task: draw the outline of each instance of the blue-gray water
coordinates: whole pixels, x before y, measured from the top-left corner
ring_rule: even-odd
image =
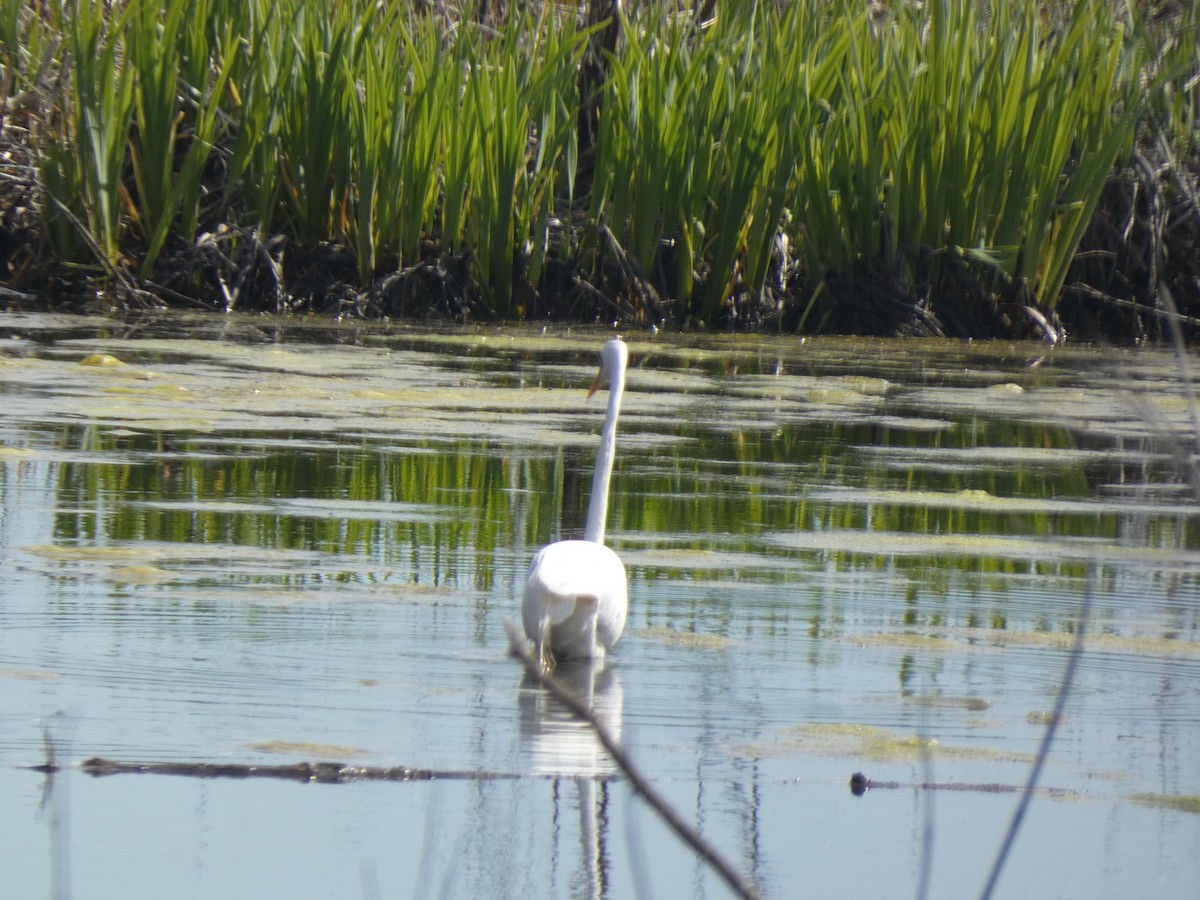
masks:
[[[638,801],[585,733],[528,683],[506,651],[505,623],[516,616],[525,565],[536,546],[581,528],[603,403],[584,401],[602,334],[325,328],[258,320],[168,319],[140,331],[97,320],[10,314],[0,319],[0,857],[5,896],[95,898],[514,896],[723,897],[729,892]],[[1014,793],[915,790],[919,782],[1021,785],[1045,729],[1085,594],[1092,593],[1088,643],[1054,748],[996,896],[1193,898],[1200,887],[1200,815],[1153,804],[1200,796],[1200,519],[1172,452],[1190,431],[1188,408],[1169,354],[980,345],[633,336],[608,538],[631,573],[628,631],[594,683],[578,683],[657,787],[769,897],[914,897],[927,862],[930,897],[977,896],[1017,800]],[[47,731],[63,764],[98,755],[122,760],[263,763],[328,760],[514,777],[339,785],[127,775],[37,774]],[[904,786],[851,797],[852,772]]]

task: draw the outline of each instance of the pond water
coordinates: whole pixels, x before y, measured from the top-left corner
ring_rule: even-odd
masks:
[[[668,832],[582,728],[528,680],[507,651],[506,623],[517,618],[525,566],[538,545],[581,533],[603,401],[585,401],[604,333],[587,330],[424,330],[300,321],[169,316],[138,323],[9,312],[0,318],[0,856],[6,896],[63,898],[702,897],[729,896],[725,883]],[[607,540],[625,560],[632,594],[628,628],[602,671],[567,671],[657,789],[767,897],[959,897],[979,895],[1019,796],[998,790],[920,790],[920,783],[1022,786],[1047,725],[1087,599],[1085,646],[1052,750],[995,896],[1195,898],[1200,887],[1200,504],[1176,462],[1195,442],[1187,396],[1170,353],[1006,344],[632,334]],[[95,755],[123,761],[270,764],[329,761],[438,770],[436,780],[328,785],[274,780],[83,774],[76,764]],[[52,779],[30,768],[45,762],[47,735],[64,770]],[[898,785],[850,794],[851,773]]]

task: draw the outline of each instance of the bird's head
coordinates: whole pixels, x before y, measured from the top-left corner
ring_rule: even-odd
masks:
[[[626,367],[628,358],[628,348],[619,337],[606,342],[601,351],[601,365],[588,393],[588,400],[601,388],[610,384],[618,372],[623,373]]]

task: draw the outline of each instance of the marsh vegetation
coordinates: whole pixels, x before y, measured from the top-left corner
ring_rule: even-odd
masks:
[[[158,305],[456,319],[553,319],[825,332],[1062,338],[1065,332],[1136,339],[1161,333],[1161,289],[1172,292],[1190,329],[1198,313],[1200,16],[1190,3],[795,2],[629,3],[614,20],[608,3],[307,3],[300,0],[0,0],[0,60],[5,178],[0,194],[5,303],[58,303],[87,296],[121,308]]]

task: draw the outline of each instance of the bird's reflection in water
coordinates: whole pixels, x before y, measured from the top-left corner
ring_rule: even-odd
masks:
[[[589,724],[578,718],[537,683],[533,676],[526,674],[519,693],[520,731],[523,745],[530,756],[533,774],[596,778],[618,774],[618,770],[601,746]],[[620,740],[623,694],[618,674],[600,662],[584,659],[559,663],[552,675],[587,706],[615,740]]]
[[[573,780],[578,791],[582,864],[587,898],[598,898],[607,895],[607,822],[608,781],[620,772],[598,740],[590,725],[573,714],[527,673],[519,691],[520,729],[522,744],[530,759],[534,775],[553,776],[554,818],[559,818],[564,779]],[[617,672],[592,659],[559,663],[552,674],[586,705],[616,741],[620,740],[623,703],[623,692]]]

